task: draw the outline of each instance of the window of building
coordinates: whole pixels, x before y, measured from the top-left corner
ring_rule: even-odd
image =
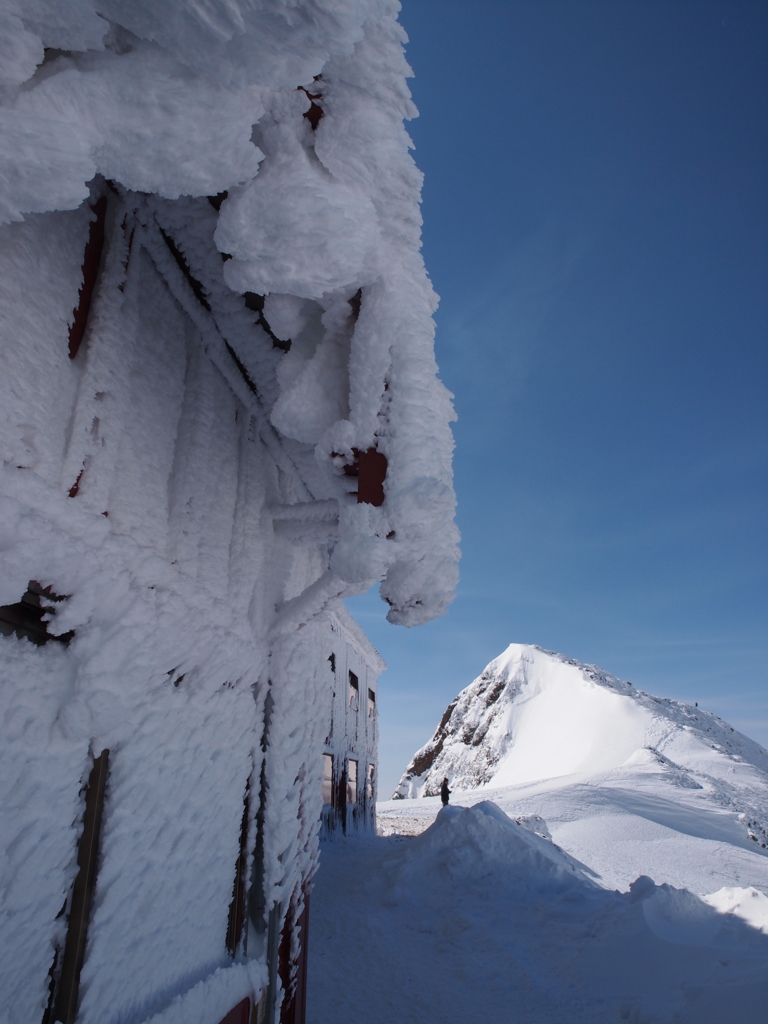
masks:
[[[347,804],[353,804],[357,802],[357,781],[358,761],[350,759],[348,763],[347,782],[347,789],[346,800]]]
[[[371,763],[368,764],[366,779],[366,796],[368,801],[372,802],[374,798],[375,765]]]
[[[376,695],[374,689],[368,688],[368,717],[371,718],[375,717],[376,705]]]
[[[323,754],[323,775],[322,786],[323,806],[333,805],[333,757],[329,754]]]
[[[352,710],[357,711],[359,708],[359,683],[358,676],[353,672],[349,670],[349,705]]]

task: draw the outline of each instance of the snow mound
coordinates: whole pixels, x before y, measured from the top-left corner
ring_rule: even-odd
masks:
[[[709,712],[679,702],[652,697],[600,669],[530,645],[512,644],[448,706],[430,742],[416,753],[396,789],[395,798],[437,795],[444,776],[455,790],[470,790],[484,785],[507,786],[572,775],[590,778],[623,767],[637,775],[661,775],[669,784],[686,789],[702,789],[701,779],[718,759],[746,763],[768,773],[768,752]]]
[[[648,876],[641,876],[630,887],[629,903],[638,901],[642,902],[643,915],[650,930],[659,938],[678,945],[716,949],[732,949],[762,944],[759,934],[760,929],[742,917],[711,912],[720,908],[712,905],[709,899],[699,897],[686,890],[681,890],[667,884],[657,886]],[[754,931],[745,928],[745,921]]]
[[[413,841],[413,858],[430,863],[429,870],[466,883],[469,879],[487,884],[488,876],[500,873],[519,882],[524,880],[529,893],[571,885],[576,880],[587,885],[592,884],[581,868],[557,846],[512,819],[492,801],[482,801],[470,807],[445,807],[440,810],[433,824]]]

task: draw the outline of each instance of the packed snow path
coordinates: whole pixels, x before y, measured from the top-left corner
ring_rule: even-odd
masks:
[[[548,831],[542,818],[515,822],[488,800],[466,807],[448,807],[422,835],[363,837],[324,844],[313,896],[310,944],[308,1024],[445,1024],[494,1021],[535,1023],[544,1022],[718,1022],[763,1019],[768,999],[768,934],[759,928],[768,899],[756,890],[721,893],[717,909],[687,890],[656,884],[645,875],[636,879],[627,893],[599,886],[593,872],[533,830]],[[741,896],[759,906],[751,925],[731,912]],[[423,821],[430,801],[406,802],[418,805]]]

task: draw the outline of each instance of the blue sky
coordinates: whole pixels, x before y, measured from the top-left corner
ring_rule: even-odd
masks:
[[[421,116],[409,126],[424,174],[424,256],[440,300],[436,356],[457,408],[455,474],[463,558],[458,596],[445,618],[413,631],[389,625],[376,591],[349,604],[390,666],[380,682],[380,798],[388,796],[414,750],[428,739],[448,701],[511,642],[532,642],[603,667],[651,693],[698,702],[768,746],[768,6],[763,3],[509,0],[404,0],[401,19],[410,37],[407,54],[416,76],[410,85]]]

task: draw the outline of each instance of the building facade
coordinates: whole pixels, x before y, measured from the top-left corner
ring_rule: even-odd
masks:
[[[0,198],[0,1017],[3,1024],[260,1024],[303,1020],[308,903],[321,833],[338,834],[375,825],[377,654],[344,610],[343,599],[378,584],[393,622],[415,626],[442,612],[452,596],[458,559],[451,481],[450,399],[436,376],[433,349],[433,297],[418,250],[420,179],[410,159],[402,118],[410,113],[396,3],[294,4],[142,5],[84,0],[68,8],[44,0],[8,22],[17,63],[4,69]]]
[[[347,834],[361,828],[376,829],[378,719],[377,714],[378,677],[386,666],[378,653],[353,618],[342,608],[333,613],[330,620],[332,649],[328,657],[333,680],[332,701],[329,731],[324,743],[322,792],[323,802],[323,832],[328,837],[340,832]]]

